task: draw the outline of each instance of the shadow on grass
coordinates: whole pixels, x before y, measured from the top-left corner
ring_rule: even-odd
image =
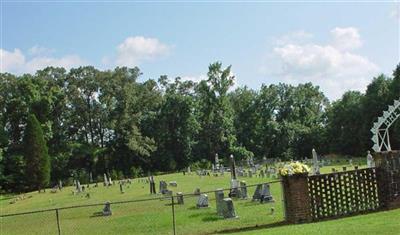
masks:
[[[220,217],[213,215],[205,217],[201,220],[204,222],[211,222],[216,221],[221,219]]]
[[[278,221],[280,222],[270,223],[271,224],[257,225],[252,226],[237,228],[221,230],[210,233],[208,234],[229,234],[233,233],[244,232],[262,229],[278,227],[288,225],[289,223],[285,221]]]

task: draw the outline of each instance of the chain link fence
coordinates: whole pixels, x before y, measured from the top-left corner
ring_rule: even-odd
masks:
[[[101,203],[67,207],[38,211],[1,215],[1,234],[13,235],[30,234],[155,234],[207,234],[232,231],[239,231],[267,224],[277,223],[284,220],[284,212],[282,200],[282,190],[280,180],[268,182],[273,201],[262,203],[258,200],[253,202],[252,198],[258,184],[247,186],[248,199],[233,198],[233,203],[237,218],[225,219],[217,213],[215,191],[199,192],[208,196],[208,206],[203,208],[197,207],[200,195],[192,193],[182,194],[179,200],[177,194],[163,196],[159,195],[137,200],[109,202],[112,215],[104,215],[105,203]],[[226,199],[231,189],[222,189]],[[180,203],[183,198],[183,204]]]

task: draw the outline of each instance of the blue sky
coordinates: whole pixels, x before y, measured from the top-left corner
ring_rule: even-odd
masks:
[[[254,3],[171,2],[167,3],[91,2],[80,3],[76,2],[11,2],[2,2],[1,20],[1,71],[19,74],[36,70],[49,65],[71,67],[90,64],[100,69],[108,69],[117,66],[139,66],[143,73],[142,79],[157,78],[163,74],[173,77],[180,76],[186,79],[198,80],[204,78],[209,63],[220,60],[224,65],[231,65],[238,86],[246,85],[252,88],[258,88],[263,84],[286,82],[294,84],[311,81],[319,86],[329,98],[335,99],[348,89],[363,91],[372,78],[380,73],[390,74],[399,61],[399,3]]]

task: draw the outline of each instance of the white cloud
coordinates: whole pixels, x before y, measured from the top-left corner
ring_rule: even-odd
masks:
[[[282,37],[277,38],[275,43],[278,45],[284,45],[292,43],[303,43],[308,41],[313,38],[313,35],[303,30],[298,30],[300,31],[294,31],[282,36]]]
[[[19,49],[14,49],[14,51],[7,51],[1,48],[0,49],[0,54],[1,68],[1,72],[12,72],[17,70],[22,67],[25,63],[25,57]]]
[[[359,34],[358,29],[354,28],[355,27],[341,28],[337,27],[330,31],[333,38],[333,40],[332,45],[338,49],[341,50],[350,50],[359,48],[362,46],[362,42]]]
[[[124,40],[117,48],[117,55],[115,59],[115,65],[124,66],[136,66],[142,62],[152,60],[167,55],[170,51],[171,47],[161,42],[156,38],[147,38],[140,36],[136,36],[134,37],[129,37]],[[107,58],[104,58],[103,61],[107,62],[111,59]]]
[[[277,44],[269,54],[267,61],[268,65],[263,67],[262,71],[269,75],[289,83],[294,84],[309,82],[320,86],[323,92],[331,99],[338,99],[346,90],[355,90],[364,91],[367,85],[370,81],[379,71],[379,67],[364,56],[352,52],[353,49],[358,48],[362,46],[362,41],[357,29],[353,28],[336,28],[331,31],[333,39],[329,44],[303,43],[288,43],[284,45]]]
[[[50,55],[56,51],[53,49],[48,48],[36,45],[34,46],[28,50],[29,54],[32,56],[46,55]]]
[[[0,48],[1,72],[6,72],[18,74],[27,73],[34,73],[38,70],[50,66],[59,67],[63,67],[66,69],[79,66],[86,62],[77,55],[67,55],[59,58],[55,57],[42,55],[34,56],[28,59],[22,52],[20,49],[15,49],[11,52]],[[28,53],[37,55],[45,52],[43,50],[32,49]],[[48,49],[46,53],[50,52]]]

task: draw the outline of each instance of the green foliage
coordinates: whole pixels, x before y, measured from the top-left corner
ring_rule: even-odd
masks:
[[[43,189],[49,184],[50,180],[50,161],[47,147],[41,127],[39,122],[36,118],[34,114],[30,114],[27,121],[27,126],[25,130],[24,137],[24,158],[26,166],[25,172],[26,180],[27,185],[28,189]]]
[[[18,76],[0,72],[0,181],[3,191],[24,191],[24,186],[39,188],[59,180],[67,181],[74,172],[86,182],[90,171],[95,178],[114,171],[118,177],[130,177],[151,173],[181,170],[203,160],[212,163],[217,152],[225,162],[231,153],[239,160],[253,156],[257,159],[268,158],[296,159],[310,157],[312,147],[322,154],[335,153],[345,155],[363,155],[372,146],[370,129],[373,123],[400,93],[400,63],[394,70],[392,76],[380,75],[372,80],[365,93],[350,91],[331,104],[318,87],[310,83],[296,85],[280,84],[262,85],[260,89],[253,90],[247,87],[240,87],[233,91],[234,79],[230,66],[224,68],[219,61],[209,65],[206,79],[198,82],[185,81],[178,77],[172,80],[163,75],[157,81],[150,79],[142,83],[140,68],[118,67],[112,70],[100,71],[92,66],[79,67],[67,71],[62,68],[49,67],[32,74]],[[390,133],[393,149],[400,149],[400,122],[394,122]],[[35,131],[27,129],[31,114],[37,118]],[[33,177],[23,178],[32,171],[40,172]],[[25,165],[25,163],[38,165],[37,169]],[[26,137],[34,133],[42,138]],[[48,149],[40,147],[42,143],[47,143]],[[34,155],[27,153],[33,149],[38,153]]]

